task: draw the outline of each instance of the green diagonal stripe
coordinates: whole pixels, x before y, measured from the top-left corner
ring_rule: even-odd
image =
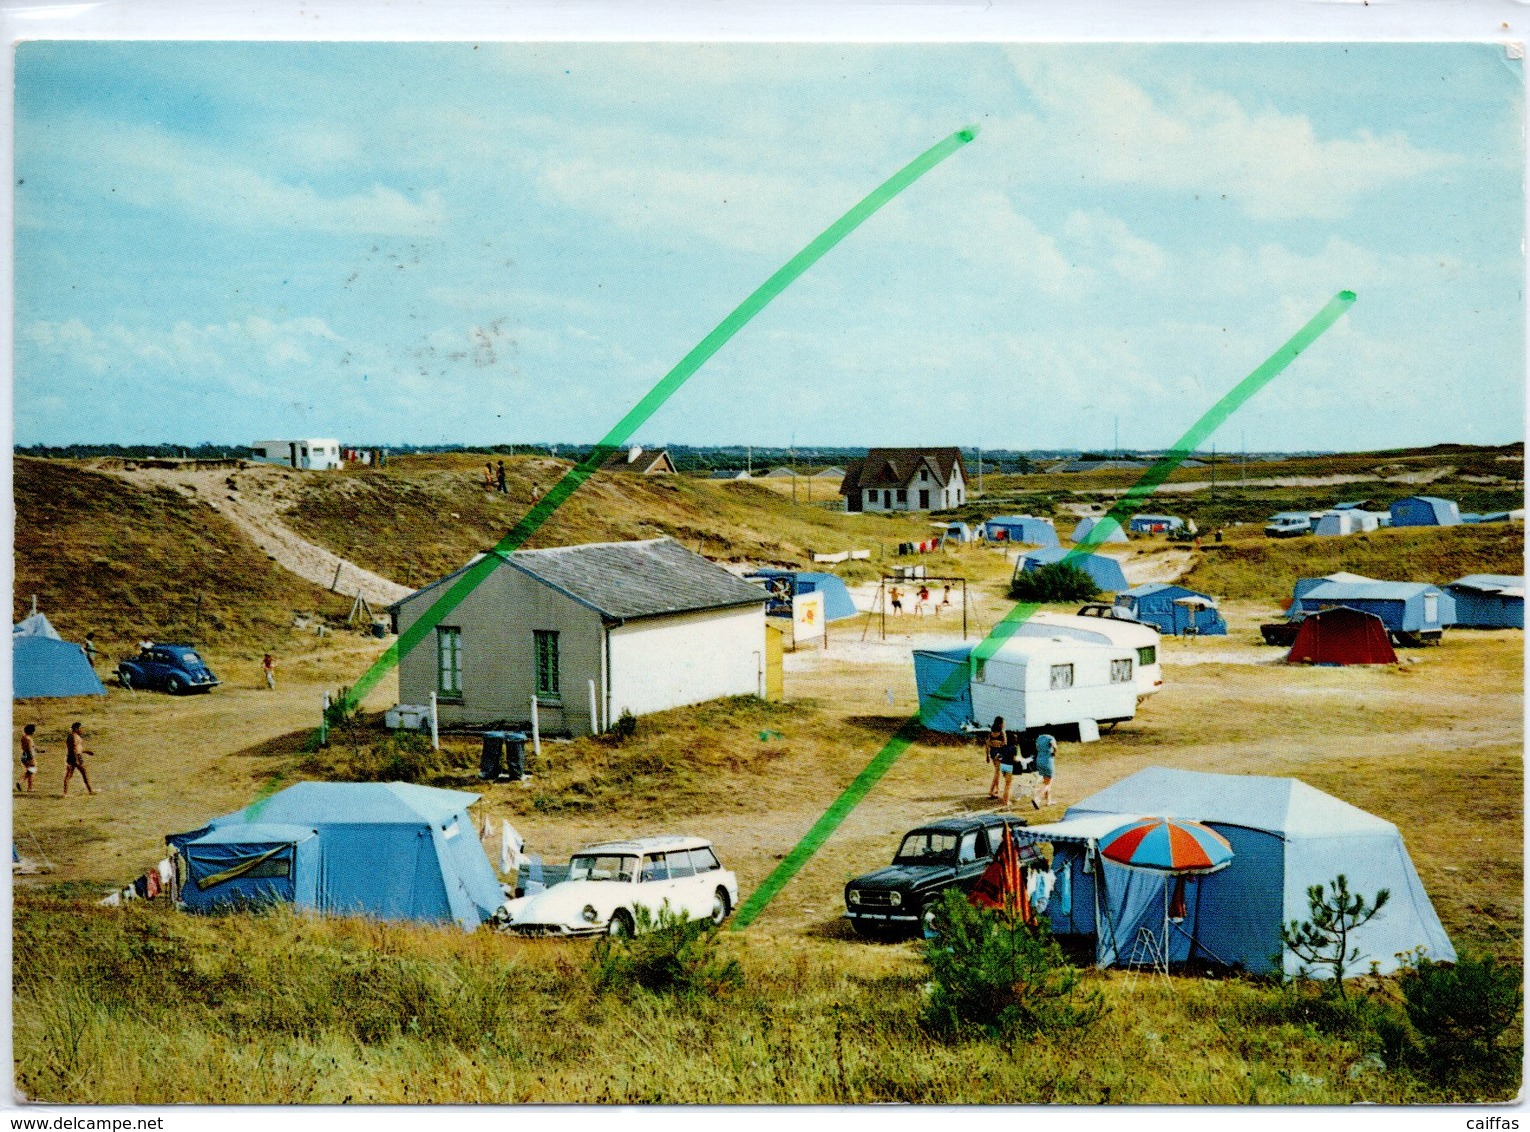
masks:
[[[1287,342],[1203,414],[1163,457],[1156,461],[1093,528],[1061,561],[1069,562],[1093,549],[1105,536],[1104,519],[1120,522],[1124,514],[1157,488],[1226,419],[1284,369],[1352,305],[1356,297],[1352,291],[1341,291]],[[905,721],[865,768],[834,801],[803,838],[740,907],[733,924],[734,931],[748,927],[825,842],[922,732],[921,716],[917,714]],[[1034,603],[1015,604],[974,649],[975,657],[989,659],[1040,607]],[[951,698],[968,677],[965,668],[957,668],[934,693],[936,697]]]
[[[848,235],[920,177],[976,137],[978,127],[972,126],[950,135],[905,166],[848,211],[756,289],[670,371],[603,437],[592,452],[567,472],[491,551],[456,579],[405,632],[401,634],[353,686],[345,700],[346,709],[354,709],[377,684],[389,672],[502,563],[501,556],[517,550],[597,470],[606,458],[621,447],[698,369],[775,298]]]

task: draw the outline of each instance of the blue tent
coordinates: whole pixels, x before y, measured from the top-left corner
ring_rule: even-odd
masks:
[[[772,592],[772,599],[767,606],[767,614],[773,616],[791,616],[791,598],[796,594],[820,592],[824,595],[825,618],[831,622],[857,616],[857,611],[842,579],[834,575],[820,572],[797,572],[768,568],[760,568],[745,576],[747,580],[763,581]]]
[[[1083,553],[1058,547],[1029,552],[1020,560],[1017,570],[1032,574],[1040,566],[1054,564],[1066,559],[1069,564],[1085,572],[1090,576],[1101,591],[1122,592],[1129,587],[1119,562],[1114,558],[1102,554]]]
[[[1407,526],[1456,525],[1461,523],[1462,519],[1456,502],[1437,497],[1415,496],[1396,500],[1390,507],[1391,525],[1395,527]]]
[[[1297,596],[1291,608],[1291,618],[1298,620],[1310,613],[1324,609],[1345,606],[1378,616],[1391,633],[1420,633],[1434,635],[1456,622],[1455,599],[1448,593],[1430,584],[1381,581],[1346,582],[1325,580],[1304,590],[1298,582]]]
[[[1122,868],[1098,856],[1099,841],[1134,816],[1164,816],[1201,821],[1229,840],[1235,854],[1229,867],[1207,876],[1185,878],[1185,920],[1169,932],[1171,960],[1187,960],[1194,938],[1196,956],[1258,973],[1275,970],[1278,955],[1287,974],[1296,974],[1301,961],[1281,947],[1281,925],[1310,918],[1307,889],[1345,874],[1351,892],[1370,898],[1386,887],[1392,898],[1381,914],[1355,932],[1350,941],[1362,951],[1353,970],[1365,974],[1374,960],[1383,974],[1397,969],[1399,953],[1422,947],[1433,961],[1455,961],[1456,954],[1419,879],[1396,826],[1292,778],[1214,774],[1150,766],[1069,807],[1062,822],[1017,831],[1028,840],[1052,842],[1059,881],[1047,913],[1056,933],[1094,935],[1100,966],[1129,963],[1141,929],[1163,936],[1165,888],[1175,881],[1160,874]]]
[[[1446,588],[1456,602],[1456,625],[1475,628],[1523,628],[1523,601],[1524,581],[1523,577],[1490,575],[1469,575],[1449,584]]]
[[[1210,597],[1177,585],[1157,583],[1149,583],[1118,593],[1114,604],[1131,612],[1136,619],[1167,634],[1227,635],[1227,624]],[[1202,606],[1198,602],[1211,603]]]
[[[62,640],[43,614],[35,613],[13,626],[13,698],[105,695],[105,689],[93,670],[81,645]]]
[[[961,646],[944,650],[915,650],[913,655],[921,721],[925,727],[935,731],[950,734],[960,733],[963,725],[974,720],[974,711],[971,694],[968,659],[974,646]]]
[[[1132,517],[1128,525],[1131,532],[1138,533],[1157,533],[1178,530],[1184,528],[1184,521],[1177,517],[1164,515],[1143,513]]]
[[[984,537],[990,541],[1005,541],[1045,547],[1059,547],[1060,543],[1052,521],[1027,515],[1015,516],[996,516],[988,519],[983,523]]]
[[[1083,542],[1087,539],[1092,546],[1104,543],[1124,543],[1129,541],[1118,520],[1110,515],[1096,517],[1087,516],[1080,520],[1072,532],[1071,539],[1075,544]]]
[[[217,818],[200,830],[169,836],[166,841],[192,861],[201,856],[214,874],[257,859],[283,844],[293,850],[289,858],[283,850],[270,859],[292,861],[288,888],[272,885],[268,895],[328,913],[435,922],[454,922],[472,931],[503,902],[503,891],[485,854],[467,810],[479,795],[402,783],[301,782],[239,812]],[[202,911],[226,902],[218,892],[193,893],[187,884],[187,907]],[[293,828],[315,834],[316,847],[293,837]]]

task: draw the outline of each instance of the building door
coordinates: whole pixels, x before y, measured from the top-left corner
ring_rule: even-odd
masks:
[[[919,508],[922,510],[929,510],[929,492],[926,488],[919,491]]]

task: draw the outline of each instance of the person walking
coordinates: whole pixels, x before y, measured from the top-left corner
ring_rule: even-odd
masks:
[[[999,790],[1001,770],[1000,765],[1001,754],[1006,741],[1006,735],[1003,717],[995,717],[991,728],[985,739],[986,759],[994,766],[988,797],[995,799],[1000,797]]]
[[[35,775],[37,766],[35,741],[33,737],[36,730],[36,724],[29,723],[24,726],[20,744],[21,748],[20,757],[23,770],[23,779],[15,784],[18,793],[23,791],[23,785],[26,793],[33,793]]]
[[[889,595],[892,611],[895,616],[901,616],[903,611],[902,602],[902,593],[895,585],[890,591]]]
[[[72,724],[66,740],[66,772],[63,785],[63,795],[67,796],[69,782],[77,770],[88,792],[93,795],[94,791],[90,784],[84,761],[86,756],[94,757],[94,752],[85,748],[81,722],[77,721]]]
[[[268,689],[275,691],[275,679],[274,674],[275,662],[273,656],[269,652],[264,655],[262,662],[262,667]]]
[[[1036,770],[1041,778],[1040,784],[1033,793],[1031,799],[1033,808],[1040,810],[1042,804],[1041,797],[1045,796],[1045,805],[1052,805],[1051,789],[1055,774],[1055,758],[1057,747],[1054,737],[1044,731],[1036,738]]]
[[[83,648],[86,654],[87,658],[93,669],[95,668],[97,659],[98,651],[94,641],[94,636],[93,632],[88,632],[85,637]]]
[[[999,747],[998,770],[1002,776],[1003,790],[1001,801],[1001,809],[1009,809],[1011,805],[1011,796],[1015,774],[1020,770],[1020,734],[1013,731],[1003,731],[1003,744]]]
[[[502,459],[497,464],[497,488],[499,493],[504,494],[508,494],[507,482],[505,469]]]

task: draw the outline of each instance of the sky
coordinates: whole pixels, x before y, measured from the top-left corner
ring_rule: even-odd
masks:
[[[1447,442],[1504,443],[1524,438],[1523,65],[1488,44],[1077,46],[136,43],[26,42],[15,53],[15,443],[247,443],[264,438],[335,437],[348,444],[594,442],[756,286],[886,177],[954,130],[976,124],[981,133],[842,242],[747,326],[637,433],[650,444],[981,445],[992,448],[1096,448],[1164,448],[1343,288],[1359,294],[1349,314],[1210,438],[1221,451],[1364,449]]]

